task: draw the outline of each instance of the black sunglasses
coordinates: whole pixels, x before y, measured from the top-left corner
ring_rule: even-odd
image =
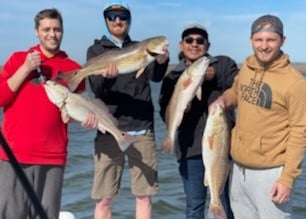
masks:
[[[207,40],[201,37],[195,38],[190,37],[186,37],[185,39],[184,37],[184,41],[188,44],[192,44],[195,40],[197,44],[202,44],[200,45],[206,44],[207,41],[205,41]]]
[[[130,19],[130,17],[129,13],[125,12],[121,13],[116,13],[109,12],[106,16],[109,21],[115,21],[117,17],[122,21],[126,21]]]

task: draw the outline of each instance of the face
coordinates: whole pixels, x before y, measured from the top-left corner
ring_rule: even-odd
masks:
[[[252,35],[250,39],[253,50],[256,57],[261,64],[264,65],[270,64],[272,62],[277,58],[280,53],[282,45],[284,44],[285,38],[286,37],[281,37],[278,33],[272,32],[257,32]]]
[[[38,27],[35,31],[38,38],[39,39],[41,48],[45,55],[50,55],[50,56],[54,55],[59,51],[62,39],[63,34],[63,30],[59,20],[55,19],[45,18],[41,20]]]
[[[190,34],[184,38],[180,43],[180,47],[186,59],[188,63],[186,64],[189,64],[193,62],[204,55],[208,50],[209,46],[209,44],[207,40],[203,38],[200,34]]]
[[[128,31],[129,27],[130,16],[129,15],[126,11],[117,10],[113,10],[113,11],[108,12],[106,16],[106,20],[107,26],[111,35],[115,36],[114,37],[122,40],[125,36]]]

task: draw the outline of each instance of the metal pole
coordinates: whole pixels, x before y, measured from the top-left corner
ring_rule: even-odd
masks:
[[[21,182],[26,192],[30,198],[33,204],[35,209],[39,215],[41,219],[48,219],[47,215],[37,197],[26,176],[15,157],[10,148],[3,135],[1,131],[0,132],[0,143],[2,146],[2,147],[7,155],[12,166],[17,176]]]

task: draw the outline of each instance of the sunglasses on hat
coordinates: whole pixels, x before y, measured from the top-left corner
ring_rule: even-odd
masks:
[[[196,38],[190,37],[186,37],[185,39],[184,37],[184,41],[188,44],[192,44],[195,40],[197,44],[201,45],[206,44],[207,41],[203,38],[201,37]]]
[[[117,17],[122,21],[126,21],[130,19],[130,17],[129,13],[124,12],[118,13],[117,13],[110,12],[106,14],[107,19],[110,21],[115,21]]]

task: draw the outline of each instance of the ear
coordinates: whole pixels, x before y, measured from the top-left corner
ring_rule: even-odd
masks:
[[[286,38],[284,35],[282,38],[282,41],[281,46],[283,46],[285,44]]]
[[[179,44],[181,52],[183,49],[183,41],[180,41]]]
[[[38,37],[38,33],[37,29],[34,29],[35,36]]]
[[[209,50],[210,46],[210,42],[208,40],[207,45],[207,52]]]

